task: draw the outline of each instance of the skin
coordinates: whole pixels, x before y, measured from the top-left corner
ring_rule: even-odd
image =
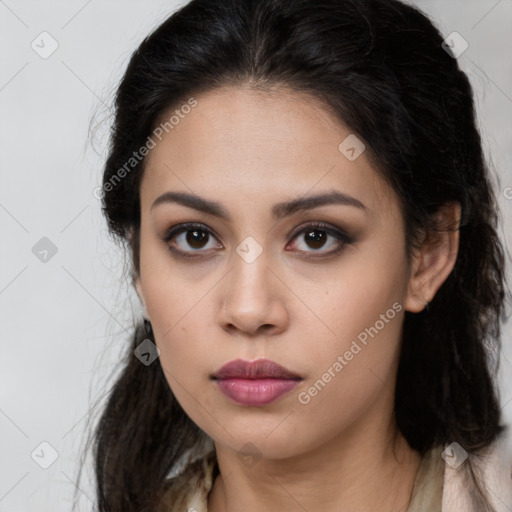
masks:
[[[172,392],[190,418],[214,440],[221,473],[208,497],[208,512],[326,511],[406,511],[421,458],[397,431],[393,413],[394,390],[404,311],[420,312],[433,297],[453,268],[458,250],[458,231],[447,231],[436,242],[426,236],[407,273],[403,219],[396,194],[372,166],[366,152],[351,162],[337,147],[351,132],[314,98],[283,89],[260,93],[247,86],[227,87],[195,97],[199,103],[148,153],[141,189],[140,275],[135,284],[151,321],[161,364]],[[256,407],[238,405],[222,394],[209,376],[227,362],[237,358],[251,360],[268,357],[304,378],[295,389],[269,405]],[[274,221],[270,213],[274,203],[331,190],[347,193],[365,204],[366,210],[346,205],[326,205]],[[307,391],[348,350],[358,334],[373,325],[397,302],[402,308],[306,405],[299,402],[298,393]],[[221,203],[232,217],[230,222],[176,203],[164,203],[150,209],[156,198],[167,191],[184,191]],[[340,245],[332,235],[317,245],[304,232],[292,239],[293,229],[322,221],[347,232],[354,241]],[[183,222],[200,222],[214,234],[191,246],[182,232],[169,242],[162,240],[167,230]],[[235,250],[248,235],[257,241],[263,252],[249,264]],[[461,212],[458,203],[440,210],[439,218],[457,223]],[[250,464],[238,456],[248,442],[258,453]],[[203,258],[177,258],[169,249],[169,245],[188,253],[203,253]],[[327,255],[338,246],[341,252]]]

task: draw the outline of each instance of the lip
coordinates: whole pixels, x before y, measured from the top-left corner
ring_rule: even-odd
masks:
[[[248,361],[240,359],[236,359],[227,363],[211,376],[216,379],[236,378],[251,379],[262,379],[266,378],[279,379],[301,379],[301,376],[268,359],[260,359],[253,361]]]
[[[264,405],[273,402],[294,388],[303,378],[280,365],[268,359],[261,359],[253,361],[247,361],[240,359],[236,359],[221,367],[212,377],[216,382],[220,391],[233,401],[241,405],[256,406]]]

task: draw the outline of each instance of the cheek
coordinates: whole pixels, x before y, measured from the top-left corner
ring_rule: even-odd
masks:
[[[331,317],[331,323],[336,333],[335,340],[328,343],[321,339],[304,351],[312,375],[303,384],[295,399],[294,418],[305,425],[310,424],[311,417],[318,419],[311,428],[298,432],[297,441],[306,444],[311,442],[310,437],[315,436],[326,439],[346,429],[355,422],[382,397],[387,396],[387,389],[392,390],[397,366],[400,344],[400,335],[403,318],[403,308],[398,301],[390,302],[386,291],[369,303],[362,294],[355,298],[351,294],[351,306],[340,297],[340,301],[347,305],[346,309],[340,308],[343,313]]]
[[[200,300],[203,296],[197,286],[188,285],[175,276],[167,276],[158,271],[157,267],[150,267],[144,276],[144,285],[146,308],[150,318],[155,342],[160,351],[160,362],[166,377],[174,393],[177,382],[187,381],[187,387],[193,380],[194,375],[190,370],[194,365],[194,361],[200,361],[206,340],[201,331],[205,332],[199,325],[197,320],[204,317],[202,310],[205,302]]]
[[[315,322],[317,328],[304,326],[307,331],[303,339],[315,340],[315,332],[320,325],[323,336],[316,335],[316,341],[307,356],[314,374],[308,383],[314,387],[304,401],[314,398],[320,408],[322,401],[331,405],[342,395],[345,402],[355,406],[358,400],[362,402],[385,382],[393,378],[399,351],[404,310],[403,306],[405,277],[404,261],[399,251],[393,251],[388,248],[376,251],[361,252],[339,269],[338,279],[332,279],[326,291],[316,297],[316,304],[310,302],[312,309],[317,306],[322,323]]]
[[[156,324],[153,328],[155,342],[160,351],[159,361],[166,380],[174,396],[189,416],[196,422],[206,410],[214,410],[207,396],[204,392],[204,386],[209,383],[209,372],[213,370],[208,367],[208,350],[205,346],[206,340],[198,331],[198,326],[191,313],[189,318],[183,314],[167,315],[157,319]]]
[[[321,312],[319,316],[331,330],[327,339],[332,341],[335,347],[337,342],[339,348],[375,324],[384,315],[385,329],[380,330],[389,332],[394,328],[394,334],[398,334],[396,315],[397,309],[403,309],[396,306],[393,310],[393,304],[402,304],[406,287],[405,270],[405,262],[399,251],[379,250],[371,248],[373,250],[359,251],[343,262],[336,271],[336,279],[331,275],[329,281],[324,288],[324,292],[316,297],[315,307]],[[382,326],[379,321],[378,327]],[[311,291],[309,295],[311,301]]]
[[[204,352],[208,342],[203,334],[204,330],[197,320],[202,317],[201,306],[196,299],[189,302],[181,296],[177,300],[175,296],[169,298],[169,293],[154,294],[155,305],[151,309],[152,326],[156,344],[160,350],[160,359],[163,368],[172,375],[181,380],[185,378],[191,381],[195,377],[201,376],[198,372],[200,367],[198,363],[204,359]],[[195,367],[195,372],[189,371]]]
[[[204,272],[197,272],[197,266],[192,272],[190,267],[183,263],[177,263],[167,249],[164,242],[149,239],[141,249],[141,280],[143,284],[146,307],[154,328],[165,334],[161,339],[171,336],[174,332],[185,325],[182,319],[186,320],[188,316],[196,314],[196,307],[204,297],[208,290],[208,284],[205,280]]]

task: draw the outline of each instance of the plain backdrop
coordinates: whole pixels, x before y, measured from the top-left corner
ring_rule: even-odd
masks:
[[[70,511],[87,426],[100,411],[106,386],[117,373],[117,364],[125,348],[133,317],[140,314],[138,301],[124,279],[125,257],[108,237],[94,189],[100,184],[102,166],[105,160],[112,95],[129,58],[144,36],[180,5],[173,1],[110,1],[90,0],[44,1],[0,0],[0,174],[0,220],[1,224],[0,307],[1,352],[0,357],[0,512]],[[425,0],[414,2],[434,19],[444,36],[457,31],[469,45],[459,60],[473,84],[486,155],[499,179],[497,188],[503,220],[501,231],[507,254],[511,254],[512,186],[512,63],[510,58],[512,15],[511,0]],[[506,423],[512,423],[512,330],[510,321],[504,326],[503,349],[499,379]],[[80,483],[80,510],[92,510],[94,499],[90,457],[84,465],[85,476]]]

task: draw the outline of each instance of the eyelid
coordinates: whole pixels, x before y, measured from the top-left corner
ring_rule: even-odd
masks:
[[[295,228],[292,232],[288,237],[293,240],[300,234],[309,229],[314,230],[321,230],[331,235],[341,239],[347,242],[352,242],[352,238],[342,229],[328,223],[321,221],[310,221]]]
[[[212,229],[204,224],[195,222],[186,222],[175,225],[170,228],[166,230],[162,238],[165,241],[167,241],[176,235],[182,232],[188,231],[199,230],[204,231],[216,236]]]

